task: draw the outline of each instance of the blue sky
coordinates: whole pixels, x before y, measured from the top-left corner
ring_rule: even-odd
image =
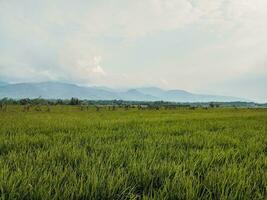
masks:
[[[66,0],[0,0],[0,80],[12,82],[59,81],[70,82],[85,85],[102,85],[112,87],[127,87],[156,86],[168,89],[182,89],[194,92],[235,96],[247,98],[261,102],[267,101],[267,0],[200,0],[131,0],[127,1],[113,0],[70,1]]]

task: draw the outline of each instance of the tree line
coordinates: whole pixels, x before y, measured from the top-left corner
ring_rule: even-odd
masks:
[[[92,105],[97,106],[95,105],[104,106],[122,106],[126,107],[135,106],[141,109],[145,107],[166,107],[170,108],[181,107],[188,107],[192,108],[201,107],[207,108],[226,107],[267,107],[267,104],[261,104],[250,102],[209,102],[187,103],[168,102],[162,101],[150,101],[152,102],[144,101],[135,101],[113,100],[83,100],[74,97],[70,99],[50,99],[36,98],[32,99],[28,98],[19,99],[5,98],[0,99],[0,107],[4,108],[4,105],[88,105],[88,106]]]

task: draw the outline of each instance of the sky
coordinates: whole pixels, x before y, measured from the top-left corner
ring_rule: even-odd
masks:
[[[132,87],[154,86],[166,89],[181,89],[198,93],[236,96],[250,99],[259,102],[267,102],[267,0],[139,0],[22,0],[0,0],[0,81],[6,81],[11,83],[26,82],[57,81],[73,83],[90,86],[95,85],[119,88]]]

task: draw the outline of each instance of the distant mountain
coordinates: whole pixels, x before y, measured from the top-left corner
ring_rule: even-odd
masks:
[[[158,97],[164,95],[164,94],[166,91],[162,89],[155,87],[144,87],[142,88],[137,88],[136,90],[142,93],[156,97]]]
[[[124,100],[128,100],[143,101],[153,101],[157,100],[157,97],[147,94],[141,92],[135,89],[131,89],[124,92],[121,92],[118,94],[120,99]]]
[[[0,97],[19,98],[37,98],[39,97],[51,99],[58,99],[56,98],[64,99],[68,99],[72,97],[77,97],[83,99],[94,99],[94,100],[103,98],[108,99],[115,99],[116,97],[114,93],[105,90],[92,87],[83,87],[72,84],[65,83],[51,82],[43,82],[41,83],[22,83],[5,85],[0,87]]]
[[[78,86],[74,84],[54,82],[28,83],[8,84],[0,82],[0,99],[5,97],[18,99],[23,98],[38,98],[38,97],[50,99],[69,99],[72,97],[83,99],[96,100],[110,100],[119,99],[124,100],[147,101],[157,101],[164,100],[162,101],[185,102],[203,102],[218,101],[222,102],[241,101],[247,101],[249,100],[233,97],[209,95],[196,94],[192,93],[182,90],[165,90],[155,87],[148,87],[132,89],[124,91],[121,90],[111,89],[107,87],[88,87]]]
[[[198,94],[191,93],[183,90],[165,90],[155,87],[149,87],[145,88],[138,88],[137,90],[143,93],[151,95],[157,98],[158,99],[166,101],[183,102],[212,102],[210,101],[225,102],[241,101],[245,102],[250,100],[241,98],[225,96],[208,95]]]
[[[7,82],[1,81],[0,82],[0,86],[3,86],[9,84]]]

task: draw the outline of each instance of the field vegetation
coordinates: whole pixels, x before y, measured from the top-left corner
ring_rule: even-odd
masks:
[[[68,106],[58,105],[48,106],[8,105],[0,111],[0,199],[119,199],[244,199],[267,199],[267,109],[215,108],[183,108],[165,109],[161,107],[151,109],[136,107],[122,107]]]

